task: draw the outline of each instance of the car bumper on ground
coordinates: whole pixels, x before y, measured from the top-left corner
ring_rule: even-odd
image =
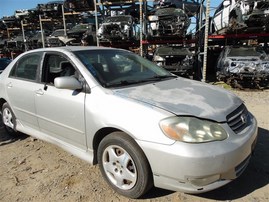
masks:
[[[141,141],[137,142],[143,149],[150,163],[154,177],[154,185],[161,188],[188,193],[200,193],[212,190],[222,186],[241,175],[247,166],[253,150],[255,146],[257,137],[257,124],[256,119],[252,117],[252,123],[244,130],[244,134],[234,134],[227,125],[226,130],[230,133],[229,138],[224,141],[199,144],[193,144],[178,142],[176,142],[172,145],[164,145]]]

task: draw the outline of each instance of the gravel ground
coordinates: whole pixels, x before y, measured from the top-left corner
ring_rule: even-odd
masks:
[[[269,89],[262,91],[233,91],[244,100],[248,108],[256,117],[259,123],[258,140],[255,152],[246,171],[238,179],[223,187],[207,193],[198,195],[191,195],[178,192],[173,192],[161,189],[154,188],[147,194],[142,199],[136,200],[129,199],[119,195],[110,189],[108,185],[103,180],[99,171],[98,166],[92,166],[79,159],[52,145],[25,135],[15,139],[7,135],[2,126],[0,129],[0,180],[1,184],[0,189],[0,201],[6,202],[19,201],[43,201],[81,201],[98,202],[109,201],[114,202],[121,201],[125,202],[138,201],[152,202],[165,201],[235,201],[247,201],[252,202],[269,201],[269,115]]]

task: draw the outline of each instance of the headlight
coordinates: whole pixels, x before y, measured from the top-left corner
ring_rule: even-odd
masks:
[[[130,27],[129,25],[124,25],[124,31],[128,31]]]
[[[191,143],[200,143],[214,141],[220,141],[226,139],[228,136],[226,132],[220,125],[220,124],[209,121],[203,120],[193,117],[170,117],[160,121],[160,127],[166,136],[174,140],[179,141]]]
[[[150,15],[152,16],[148,16],[148,20],[151,21],[158,21],[158,16],[154,15]]]
[[[165,61],[165,58],[164,58],[160,56],[156,55],[155,57],[154,55],[154,61],[157,61],[155,62],[160,61]]]

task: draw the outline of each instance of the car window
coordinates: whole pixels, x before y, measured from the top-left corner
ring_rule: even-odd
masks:
[[[97,51],[77,51],[76,54],[77,56],[82,62],[89,71],[103,86],[107,87],[115,85],[119,83],[128,85],[132,83],[140,83],[148,81],[153,80],[157,77],[170,77],[171,75],[170,73],[147,60],[135,54],[125,51],[117,50],[113,51],[107,50],[99,50]]]
[[[54,80],[56,77],[69,76],[75,76],[78,74],[77,73],[74,66],[72,64],[68,59],[60,55],[54,54],[47,54],[45,58],[44,63],[43,72],[41,82],[50,84],[54,84]]]
[[[24,79],[31,80],[35,81],[37,77],[37,73],[40,62],[42,55],[42,54],[37,53],[35,54],[27,55],[23,57],[19,60],[18,61],[11,71],[10,76],[10,77],[14,77]]]

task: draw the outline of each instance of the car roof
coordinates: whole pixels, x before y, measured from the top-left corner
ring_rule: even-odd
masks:
[[[27,52],[25,52],[25,54],[27,53],[44,52],[52,51],[65,52],[73,52],[87,50],[119,50],[119,49],[108,47],[104,47],[90,46],[63,46],[61,47],[54,47],[46,48],[42,48],[31,50]],[[123,49],[120,49],[120,51],[121,50]]]

